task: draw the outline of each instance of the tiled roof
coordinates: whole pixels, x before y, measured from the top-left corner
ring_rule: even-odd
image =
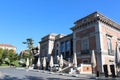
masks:
[[[8,44],[0,44],[0,46],[7,47],[12,47],[17,48],[15,46]]]

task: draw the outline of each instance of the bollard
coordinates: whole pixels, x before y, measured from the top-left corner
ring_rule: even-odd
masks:
[[[108,77],[108,69],[107,65],[103,65],[104,71],[105,78],[106,77]]]
[[[112,75],[111,75],[113,78],[116,77],[115,74],[115,69],[114,65],[110,65],[110,68]]]
[[[97,77],[99,77],[99,71],[97,71],[96,74]]]

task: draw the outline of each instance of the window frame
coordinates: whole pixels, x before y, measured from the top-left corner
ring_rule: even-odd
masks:
[[[107,43],[108,51],[108,55],[114,55],[113,47],[112,40],[112,36],[108,35],[107,36]]]
[[[85,37],[81,39],[81,50],[89,50],[89,39],[86,37]]]

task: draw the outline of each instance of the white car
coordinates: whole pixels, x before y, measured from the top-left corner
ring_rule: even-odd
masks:
[[[59,69],[59,65],[58,64],[54,64],[54,65],[52,68],[48,67],[48,69],[54,71],[58,71]]]

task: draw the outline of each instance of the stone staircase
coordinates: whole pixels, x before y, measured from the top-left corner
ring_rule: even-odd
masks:
[[[71,70],[69,69],[74,67],[74,64],[70,62],[63,59],[63,64],[64,64],[63,68],[59,71],[57,72],[67,72],[68,74],[68,72]]]

